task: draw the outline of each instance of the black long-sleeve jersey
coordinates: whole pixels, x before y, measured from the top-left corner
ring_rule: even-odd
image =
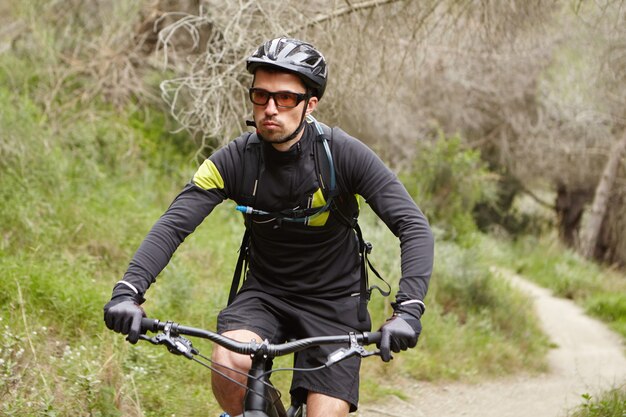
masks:
[[[341,297],[359,292],[360,262],[357,239],[353,230],[333,212],[326,212],[306,223],[281,222],[271,216],[251,216],[248,223],[250,230],[249,271],[242,290],[254,288],[279,296],[292,294],[324,298]],[[338,128],[334,128],[330,144],[335,168],[339,201],[361,195],[401,242],[401,278],[395,302],[407,304],[420,303],[426,294],[433,264],[433,238],[427,220],[396,176],[368,147]],[[217,205],[228,198],[240,204],[244,201],[242,196],[244,151],[247,133],[217,151],[202,164],[191,181],[175,199],[169,208],[153,227],[131,261],[123,280],[143,294],[169,261],[175,250]],[[302,138],[286,152],[279,152],[265,142],[261,143],[261,159],[254,208],[270,212],[309,207],[320,207],[326,204],[314,163],[314,142],[316,134],[314,126],[307,124]]]

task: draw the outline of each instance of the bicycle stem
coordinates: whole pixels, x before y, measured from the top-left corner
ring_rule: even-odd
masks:
[[[252,364],[249,372],[249,376],[247,386],[248,388],[244,404],[244,410],[256,410],[265,412],[268,408],[268,399],[259,393],[265,393],[267,388],[263,379],[266,369],[266,365],[268,360],[268,356],[266,352],[267,346],[267,340],[258,346],[254,353],[250,355],[252,359]]]

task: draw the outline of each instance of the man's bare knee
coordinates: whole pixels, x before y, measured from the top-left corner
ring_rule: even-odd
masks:
[[[307,398],[307,417],[344,417],[348,415],[350,407],[349,403],[343,400],[337,398],[314,392],[309,392]]]
[[[237,415],[242,413],[242,403],[245,393],[245,388],[247,381],[246,375],[250,368],[251,364],[251,359],[248,355],[244,355],[232,352],[216,344],[213,350],[212,357],[213,365],[215,369],[212,373],[212,387],[214,395],[221,407],[227,412],[232,415]],[[223,333],[224,336],[243,342],[248,342],[254,339],[260,342],[260,337],[253,332],[245,330],[236,330]],[[237,383],[230,380],[231,379],[238,382]]]

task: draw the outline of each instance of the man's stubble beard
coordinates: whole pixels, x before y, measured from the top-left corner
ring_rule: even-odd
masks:
[[[269,143],[274,144],[280,144],[285,143],[292,139],[290,136],[293,132],[286,132],[282,131],[272,133],[271,136],[265,132],[264,133],[265,128],[257,128],[263,140]],[[281,124],[281,131],[283,126]]]

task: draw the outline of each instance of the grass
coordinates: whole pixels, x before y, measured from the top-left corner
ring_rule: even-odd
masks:
[[[597,398],[587,394],[582,395],[583,403],[569,415],[572,417],[622,417],[626,415],[626,386],[621,386],[621,387],[613,389],[601,394]]]

